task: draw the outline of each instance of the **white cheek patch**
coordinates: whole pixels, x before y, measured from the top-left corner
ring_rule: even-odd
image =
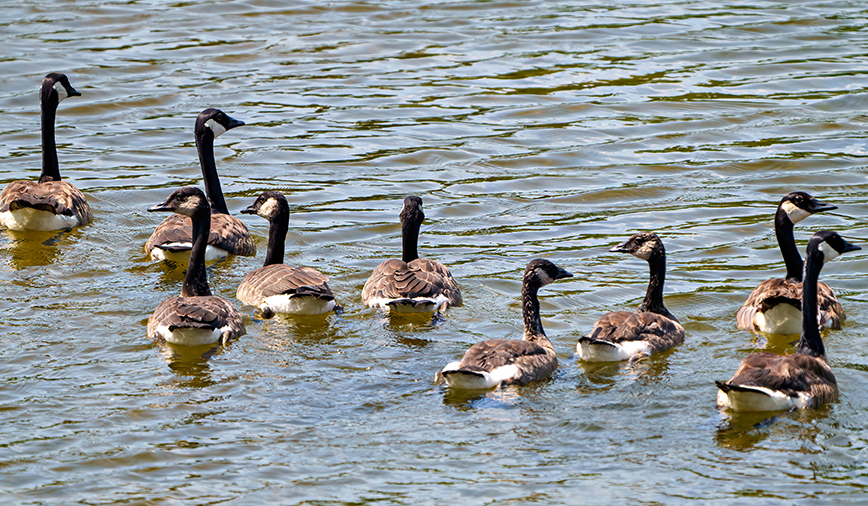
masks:
[[[647,242],[642,245],[642,247],[633,254],[637,257],[644,260],[649,260],[653,250],[653,246],[654,246],[653,242]]]
[[[551,283],[555,280],[544,271],[542,270],[537,270],[537,275],[542,285],[546,285]]]
[[[204,125],[209,128],[212,132],[215,138],[221,135],[226,132],[226,128],[222,125],[214,120],[210,118]]]
[[[826,242],[822,242],[819,246],[819,251],[823,253],[824,257],[824,264],[836,258],[840,255],[837,251]]]
[[[277,204],[276,199],[270,198],[258,209],[257,214],[262,217],[267,218],[277,214]]]
[[[65,99],[69,96],[67,90],[60,81],[54,83],[53,87],[58,95],[58,102],[59,102]]]
[[[810,213],[798,207],[789,201],[785,201],[781,206],[785,212],[792,223],[795,224],[810,216]]]

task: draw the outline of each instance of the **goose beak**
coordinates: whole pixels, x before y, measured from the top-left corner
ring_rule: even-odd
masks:
[[[627,242],[625,242],[612,247],[608,252],[628,253],[630,252],[627,246]]]
[[[235,118],[229,117],[227,114],[228,123],[227,121],[226,130],[234,129],[233,128],[245,125],[244,121],[233,119]]]
[[[68,95],[71,96],[81,96],[82,94],[76,90],[71,86],[69,86],[68,91]]]
[[[845,240],[844,243],[844,248],[842,252],[843,253],[854,251],[863,249],[860,246],[851,244]]]
[[[556,277],[555,278],[556,280],[571,277],[573,277],[573,274],[563,269],[559,268],[558,267],[558,272]]]
[[[168,211],[172,211],[172,210],[168,205],[168,199],[160,203],[153,206],[149,208],[148,209],[149,212]]]
[[[240,213],[243,214],[256,214],[255,204],[241,210]]]
[[[834,210],[839,208],[833,204],[828,204],[821,201],[814,199],[814,208],[812,212],[815,213]]]

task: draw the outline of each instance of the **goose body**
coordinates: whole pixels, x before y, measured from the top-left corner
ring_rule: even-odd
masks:
[[[264,317],[271,318],[275,313],[312,315],[325,313],[335,308],[334,296],[327,283],[328,278],[311,267],[293,267],[283,264],[285,241],[289,220],[289,206],[284,196],[278,192],[268,191],[259,196],[251,206],[241,212],[247,214],[256,214],[270,220],[268,249],[264,265],[246,275],[237,290],[237,298],[247,305],[258,307]]]
[[[598,319],[589,335],[581,337],[577,345],[577,352],[582,360],[590,362],[602,362],[636,360],[671,348],[684,341],[684,330],[675,316],[666,309],[662,297],[665,278],[665,251],[662,242],[656,234],[639,233],[634,235],[627,241],[614,247],[609,251],[629,253],[648,262],[650,270],[650,280],[645,298],[635,313],[624,311],[611,312]]]
[[[540,309],[537,295],[539,288],[557,280],[573,275],[544,259],[537,259],[530,262],[524,272],[522,283],[522,310],[524,326],[523,340],[492,339],[477,343],[467,350],[460,361],[451,362],[435,375],[435,382],[439,384],[446,383],[450,388],[468,390],[489,389],[511,384],[523,385],[546,377],[556,370],[558,365],[557,358],[551,342],[545,334],[540,317]]]
[[[57,73],[50,73],[43,79],[40,92],[42,143],[42,172],[39,181],[18,180],[10,183],[0,193],[0,221],[7,229],[42,231],[61,230],[89,224],[92,220],[92,212],[83,194],[73,185],[61,179],[55,139],[55,125],[56,111],[60,102],[70,96],[82,95],[71,86],[66,75]]]
[[[785,356],[769,353],[752,353],[745,358],[732,378],[727,381],[717,381],[718,393],[718,405],[737,411],[768,411],[810,407],[814,408],[838,398],[838,388],[836,379],[826,360],[825,350],[818,325],[818,277],[824,263],[845,252],[862,249],[847,242],[835,232],[823,231],[814,234],[808,244],[804,273],[804,286],[802,292],[802,331],[795,353]]]
[[[208,285],[205,267],[205,252],[210,223],[210,206],[204,193],[196,187],[184,187],[175,191],[163,202],[149,209],[149,211],[172,211],[192,218],[193,240],[188,267],[180,296],[172,297],[160,303],[148,321],[147,332],[149,337],[174,344],[195,345],[222,343],[243,335],[246,331],[242,318],[233,305],[221,297],[212,295]]]
[[[802,320],[801,316],[802,308],[801,296],[802,288],[803,263],[794,239],[793,230],[795,224],[815,213],[837,209],[837,206],[825,203],[804,192],[792,192],[782,198],[775,214],[775,231],[780,250],[785,262],[787,273],[785,278],[774,278],[764,281],[754,289],[744,304],[738,311],[736,317],[738,328],[755,330],[775,334],[798,334],[801,330]],[[846,316],[832,289],[821,281],[818,285],[819,324],[832,329],[840,329]]]
[[[208,236],[205,257],[206,262],[231,255],[252,256],[256,253],[255,244],[245,224],[239,219],[229,215],[218,177],[213,148],[214,139],[226,131],[245,124],[243,122],[230,117],[218,109],[206,109],[198,115],[194,128],[194,132],[201,169],[212,211],[210,232]],[[185,264],[189,259],[193,241],[192,232],[192,223],[190,217],[176,214],[168,217],[157,227],[146,243],[145,250],[153,261],[169,260]]]
[[[389,312],[401,312],[405,313],[443,311],[448,307],[461,305],[461,296],[460,289],[446,266],[437,261],[419,257],[417,248],[419,231],[424,218],[421,198],[414,196],[407,196],[400,214],[402,228],[403,253],[401,259],[389,259],[381,263],[372,273],[362,289],[362,302],[369,307]]]

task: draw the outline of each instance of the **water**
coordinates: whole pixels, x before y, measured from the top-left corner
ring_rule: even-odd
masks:
[[[726,503],[863,503],[868,482],[868,411],[866,250],[844,256],[824,268],[822,278],[837,290],[849,317],[844,330],[824,336],[842,399],[817,411],[739,417],[716,409],[714,380],[729,378],[745,354],[758,348],[787,353],[793,337],[759,336],[735,329],[735,311],[759,281],[784,272],[770,220],[780,196],[800,188],[840,207],[799,224],[796,237],[802,247],[812,231],[831,227],[868,249],[866,155],[866,11],[860,2],[643,2],[627,3],[472,1],[275,2],[266,0],[207,2],[49,2],[5,2],[0,9],[0,182],[37,177],[40,157],[37,87],[44,73],[63,70],[83,96],[62,102],[57,121],[61,174],[84,191],[96,215],[93,225],[67,233],[0,233],[0,411],[0,487],[11,504],[257,504],[525,504],[668,504],[698,500]],[[145,211],[180,185],[201,183],[192,134],[193,119],[205,107],[218,107],[248,124],[216,139],[216,158],[229,208],[235,215],[266,188],[285,192],[293,209],[286,262],[313,266],[330,276],[344,315],[258,321],[247,307],[247,335],[221,350],[169,348],[148,341],[144,322],[160,301],[179,292],[182,273],[147,261],[142,245],[161,218]],[[577,275],[542,289],[542,314],[562,364],[553,379],[470,398],[433,386],[433,373],[480,339],[520,337],[519,278],[527,261],[544,256]],[[642,261],[606,251],[639,229],[659,232],[669,253],[666,303],[688,330],[683,346],[638,365],[586,365],[572,358],[576,341],[604,311],[635,308],[644,293],[648,270]],[[465,304],[441,319],[389,320],[361,306],[360,290],[368,274],[383,258],[400,254],[398,211],[408,193],[422,196],[427,216],[420,252],[449,264],[463,288]],[[231,300],[243,274],[262,264],[268,223],[243,215],[261,250],[258,258],[232,258],[210,268],[211,289]]]

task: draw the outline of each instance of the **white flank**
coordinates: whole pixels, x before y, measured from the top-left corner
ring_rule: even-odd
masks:
[[[615,362],[628,360],[638,354],[643,353],[649,356],[654,353],[650,346],[646,341],[637,341],[627,342],[622,345],[617,343],[612,346],[605,344],[596,344],[586,341],[580,341],[577,345],[577,352],[582,360],[590,362]]]
[[[27,207],[0,213],[0,221],[7,229],[21,231],[27,230],[36,231],[48,231],[69,229],[79,225],[78,219],[73,216],[58,215],[47,211]]]
[[[789,201],[785,201],[781,206],[789,218],[792,223],[795,224],[810,216],[810,213],[798,207]]]
[[[154,247],[150,253],[150,259],[157,261],[172,261],[181,264],[188,264],[190,260],[190,250],[175,252],[165,250],[159,247]],[[225,258],[230,255],[227,251],[207,244],[205,255],[205,261],[208,262]],[[170,247],[182,247],[191,248],[191,243],[170,243],[163,246]]]
[[[416,313],[433,312],[439,310],[448,300],[444,295],[440,295],[435,298],[431,298],[421,297],[409,299],[415,301],[421,301],[425,303],[416,305],[408,303],[388,304],[392,301],[404,299],[378,298],[373,298],[368,301],[368,306],[375,309],[380,309],[387,312],[404,313]]]
[[[205,126],[210,128],[215,138],[221,135],[227,131],[224,126],[219,123],[213,120],[213,118],[206,121]]]
[[[325,313],[331,311],[335,306],[335,300],[323,300],[312,296],[290,297],[289,295],[281,294],[267,297],[260,306],[260,310],[264,310],[267,306],[274,313],[305,315],[316,315]]]
[[[155,328],[155,337],[159,337],[169,343],[192,346],[219,343],[223,333],[222,329],[177,328],[173,331],[169,331],[168,326],[162,325]]]
[[[751,392],[733,391],[726,393],[721,390],[718,391],[718,406],[738,411],[771,411],[788,410],[794,408],[805,408],[811,405],[811,396],[805,393],[800,393],[794,397],[790,397],[781,392],[763,387],[750,386]]]
[[[802,325],[802,315],[801,311],[790,304],[783,303],[777,305],[764,313],[760,312],[755,313],[754,322],[757,328],[763,332],[775,334],[797,334],[801,333]]]

